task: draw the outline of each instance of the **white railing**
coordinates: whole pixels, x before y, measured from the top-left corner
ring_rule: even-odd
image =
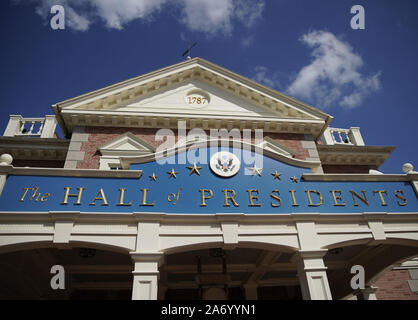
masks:
[[[27,136],[28,137],[53,138],[55,131],[57,123],[55,116],[50,116],[48,115],[44,118],[24,118],[19,115],[11,115],[7,126],[3,136],[10,137],[20,136],[21,137]]]
[[[44,127],[45,119],[43,118],[24,118],[26,119],[22,119],[20,129],[16,136],[41,136],[43,127]]]
[[[350,129],[330,128],[328,127],[324,132],[321,138],[322,142],[326,145],[347,145],[364,146],[365,144],[362,138],[359,127],[351,127]]]

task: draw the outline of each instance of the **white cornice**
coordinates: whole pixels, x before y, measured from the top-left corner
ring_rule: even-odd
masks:
[[[418,181],[418,174],[303,174],[304,180],[309,181],[361,181],[384,182],[409,181]]]
[[[379,167],[390,155],[396,147],[390,146],[359,146],[337,145],[317,145],[319,156],[323,165],[334,165],[338,164],[345,165],[367,165]]]
[[[96,177],[100,178],[104,177],[109,178],[134,178],[132,179],[140,178],[142,174],[142,170],[108,170],[86,169],[74,169],[52,168],[38,168],[34,167],[30,168],[25,168],[9,166],[0,166],[0,174],[18,175],[29,176],[50,176],[73,177]]]
[[[176,117],[176,115],[159,114],[155,112],[148,113],[144,112],[138,113],[111,113],[113,109],[146,94],[166,88],[174,84],[193,79],[199,79],[221,88],[275,113],[279,108],[283,108],[285,114],[292,113],[288,116],[283,116],[279,112],[277,117],[256,120],[281,123],[292,122],[296,126],[276,129],[272,127],[271,132],[294,132],[295,127],[299,127],[300,121],[317,126],[312,130],[298,131],[302,133],[311,133],[316,139],[331,122],[332,117],[319,110],[253,81],[200,58],[196,58],[134,78],[61,102],[53,106],[54,111],[63,129],[66,133],[70,132],[75,125],[90,125],[94,126],[101,125],[100,121],[90,123],[92,114],[100,113],[104,116],[121,116],[116,125],[130,127],[131,117],[140,117],[144,122],[146,117],[153,117],[159,119]],[[240,127],[248,127],[242,123],[241,117],[244,121],[252,121],[251,117],[247,119],[237,115],[237,117],[211,116],[214,118],[241,121]],[[182,114],[181,118],[209,118],[206,114],[189,116]]]

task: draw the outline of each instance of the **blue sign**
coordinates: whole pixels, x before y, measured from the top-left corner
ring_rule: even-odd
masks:
[[[139,179],[123,178],[103,178],[9,175],[0,199],[0,211],[33,212],[66,211],[127,213],[138,212],[153,212],[187,214],[241,213],[250,214],[332,213],[395,212],[418,212],[418,198],[410,182],[305,181],[301,175],[311,173],[310,169],[293,166],[265,156],[261,158],[261,164],[246,164],[245,159],[254,159],[254,153],[246,150],[230,148],[228,152],[242,156],[237,159],[220,154],[211,158],[219,150],[215,148],[203,148],[174,155],[165,159],[163,164],[156,161],[131,165],[130,170],[142,170],[142,175]],[[203,152],[207,163],[190,163],[184,160]]]

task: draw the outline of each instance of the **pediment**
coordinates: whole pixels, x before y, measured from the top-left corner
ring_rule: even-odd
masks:
[[[143,155],[150,154],[155,152],[155,148],[150,145],[141,139],[132,134],[133,133],[128,132],[113,139],[105,143],[98,147],[103,156],[114,156],[112,155],[121,156],[126,156]]]
[[[319,136],[324,127],[331,122],[332,117],[319,110],[237,74],[199,58],[196,58],[134,78],[57,104],[53,106],[58,119],[66,132],[71,132],[72,128],[78,125],[144,127],[172,127],[176,125],[178,119],[185,120],[195,120],[194,125],[206,129],[216,127],[260,128],[273,132],[290,132],[311,133]],[[208,95],[209,104],[203,106],[191,103],[187,100],[188,94],[194,91]]]
[[[265,150],[288,157],[292,158],[296,153],[295,151],[281,144],[275,140],[270,138],[271,137],[266,136],[264,139],[258,146],[263,148]]]
[[[250,119],[263,118],[275,118],[279,117],[286,118],[312,119],[312,117],[295,110],[290,114],[283,109],[278,109],[272,110],[255,101],[250,102],[234,94],[198,80],[192,80],[143,97],[134,102],[112,109],[119,112],[139,113],[157,115],[163,116],[169,114],[174,114],[187,118],[205,118],[208,116],[230,118],[238,117]]]

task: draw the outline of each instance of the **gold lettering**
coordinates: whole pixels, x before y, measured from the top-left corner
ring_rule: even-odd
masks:
[[[367,200],[366,194],[364,190],[360,191],[363,193],[364,197],[365,198],[363,198],[354,191],[352,190],[350,190],[350,192],[352,195],[353,200],[354,202],[354,206],[358,206],[358,204],[356,200],[356,197],[360,200],[367,205],[369,205],[368,198]]]
[[[144,188],[142,190],[141,188],[142,194],[142,204],[141,202],[140,206],[153,206],[155,205],[155,201],[152,203],[151,204],[147,203],[147,193],[148,189]]]
[[[130,206],[132,205],[132,201],[131,201],[128,203],[124,203],[124,196],[126,189],[127,188],[121,188],[119,189],[120,193],[119,202],[117,205],[118,206]]]
[[[64,187],[65,191],[65,193],[63,201],[61,204],[66,205],[68,204],[68,198],[71,197],[77,197],[77,199],[75,203],[72,205],[81,205],[81,199],[82,193],[85,188],[83,187],[78,187],[78,193],[76,194],[70,194],[70,189],[71,191],[72,187]]]
[[[278,190],[274,190],[270,193],[270,197],[278,202],[277,204],[276,204],[272,202],[271,201],[271,206],[274,207],[280,207],[282,203],[282,202],[281,198],[277,197],[280,195],[280,191]],[[278,196],[273,195],[273,193],[277,193]]]
[[[292,190],[288,191],[291,193],[293,203],[292,206],[299,206],[297,203],[295,194],[296,190]]]
[[[39,189],[39,187],[36,187],[30,199],[31,200],[33,200],[35,196],[36,196]],[[35,201],[37,201],[36,199]]]
[[[19,201],[22,202],[24,202],[24,200],[29,190],[33,190],[33,188],[22,188],[22,190],[25,190],[24,194],[22,196]]]
[[[251,190],[247,190],[247,191],[249,195],[249,202],[250,202],[249,206],[252,207],[260,207],[261,205],[261,203],[254,203],[253,200],[254,200],[258,201],[258,197],[259,191],[257,189],[253,189]],[[255,196],[253,193],[253,192],[257,194]]]
[[[180,188],[177,192],[177,194],[173,193],[170,193],[167,198],[168,202],[170,202],[174,205],[176,205],[178,202],[182,188]]]
[[[99,192],[98,192],[96,196],[93,200],[89,205],[94,206],[97,204],[95,202],[98,200],[102,201],[102,206],[107,206],[109,205],[107,201],[106,197],[102,188],[101,188]]]
[[[36,198],[35,202],[38,202],[40,197],[41,197],[42,194],[40,193],[38,193]]]
[[[307,194],[309,202],[309,206],[321,206],[323,203],[324,199],[322,195],[319,191],[315,190],[307,190],[305,191]],[[315,204],[312,201],[311,193],[313,193],[319,196],[319,198],[320,202]]]
[[[381,201],[381,205],[383,206],[387,206],[387,202],[386,204],[385,200],[383,196],[383,193],[387,195],[387,191],[385,190],[377,190],[373,191],[374,194],[378,193]]]
[[[334,206],[346,206],[346,202],[342,203],[338,203],[338,201],[336,200],[338,200],[342,201],[342,197],[341,195],[342,191],[340,190],[330,190],[330,191],[332,194],[334,202]],[[338,193],[338,195],[335,194]]]
[[[224,207],[229,207],[230,205],[228,200],[232,200],[231,201],[235,207],[239,207],[239,204],[235,201],[236,193],[234,190],[230,189],[221,190],[224,192]],[[231,194],[232,192],[232,196],[228,196],[229,191]]]
[[[207,205],[205,201],[205,200],[210,199],[213,197],[213,193],[211,189],[201,189],[199,190],[201,193],[201,202],[200,206],[202,207],[206,207]],[[208,196],[205,196],[205,193],[208,193]]]
[[[50,196],[50,193],[46,193],[41,197],[40,201],[42,202],[46,202]]]
[[[399,206],[406,206],[408,202],[407,203],[407,199],[402,196],[398,195],[400,194],[404,195],[403,191],[401,190],[396,190],[394,193],[396,198],[401,200],[403,201],[402,203],[398,201],[397,202]]]

